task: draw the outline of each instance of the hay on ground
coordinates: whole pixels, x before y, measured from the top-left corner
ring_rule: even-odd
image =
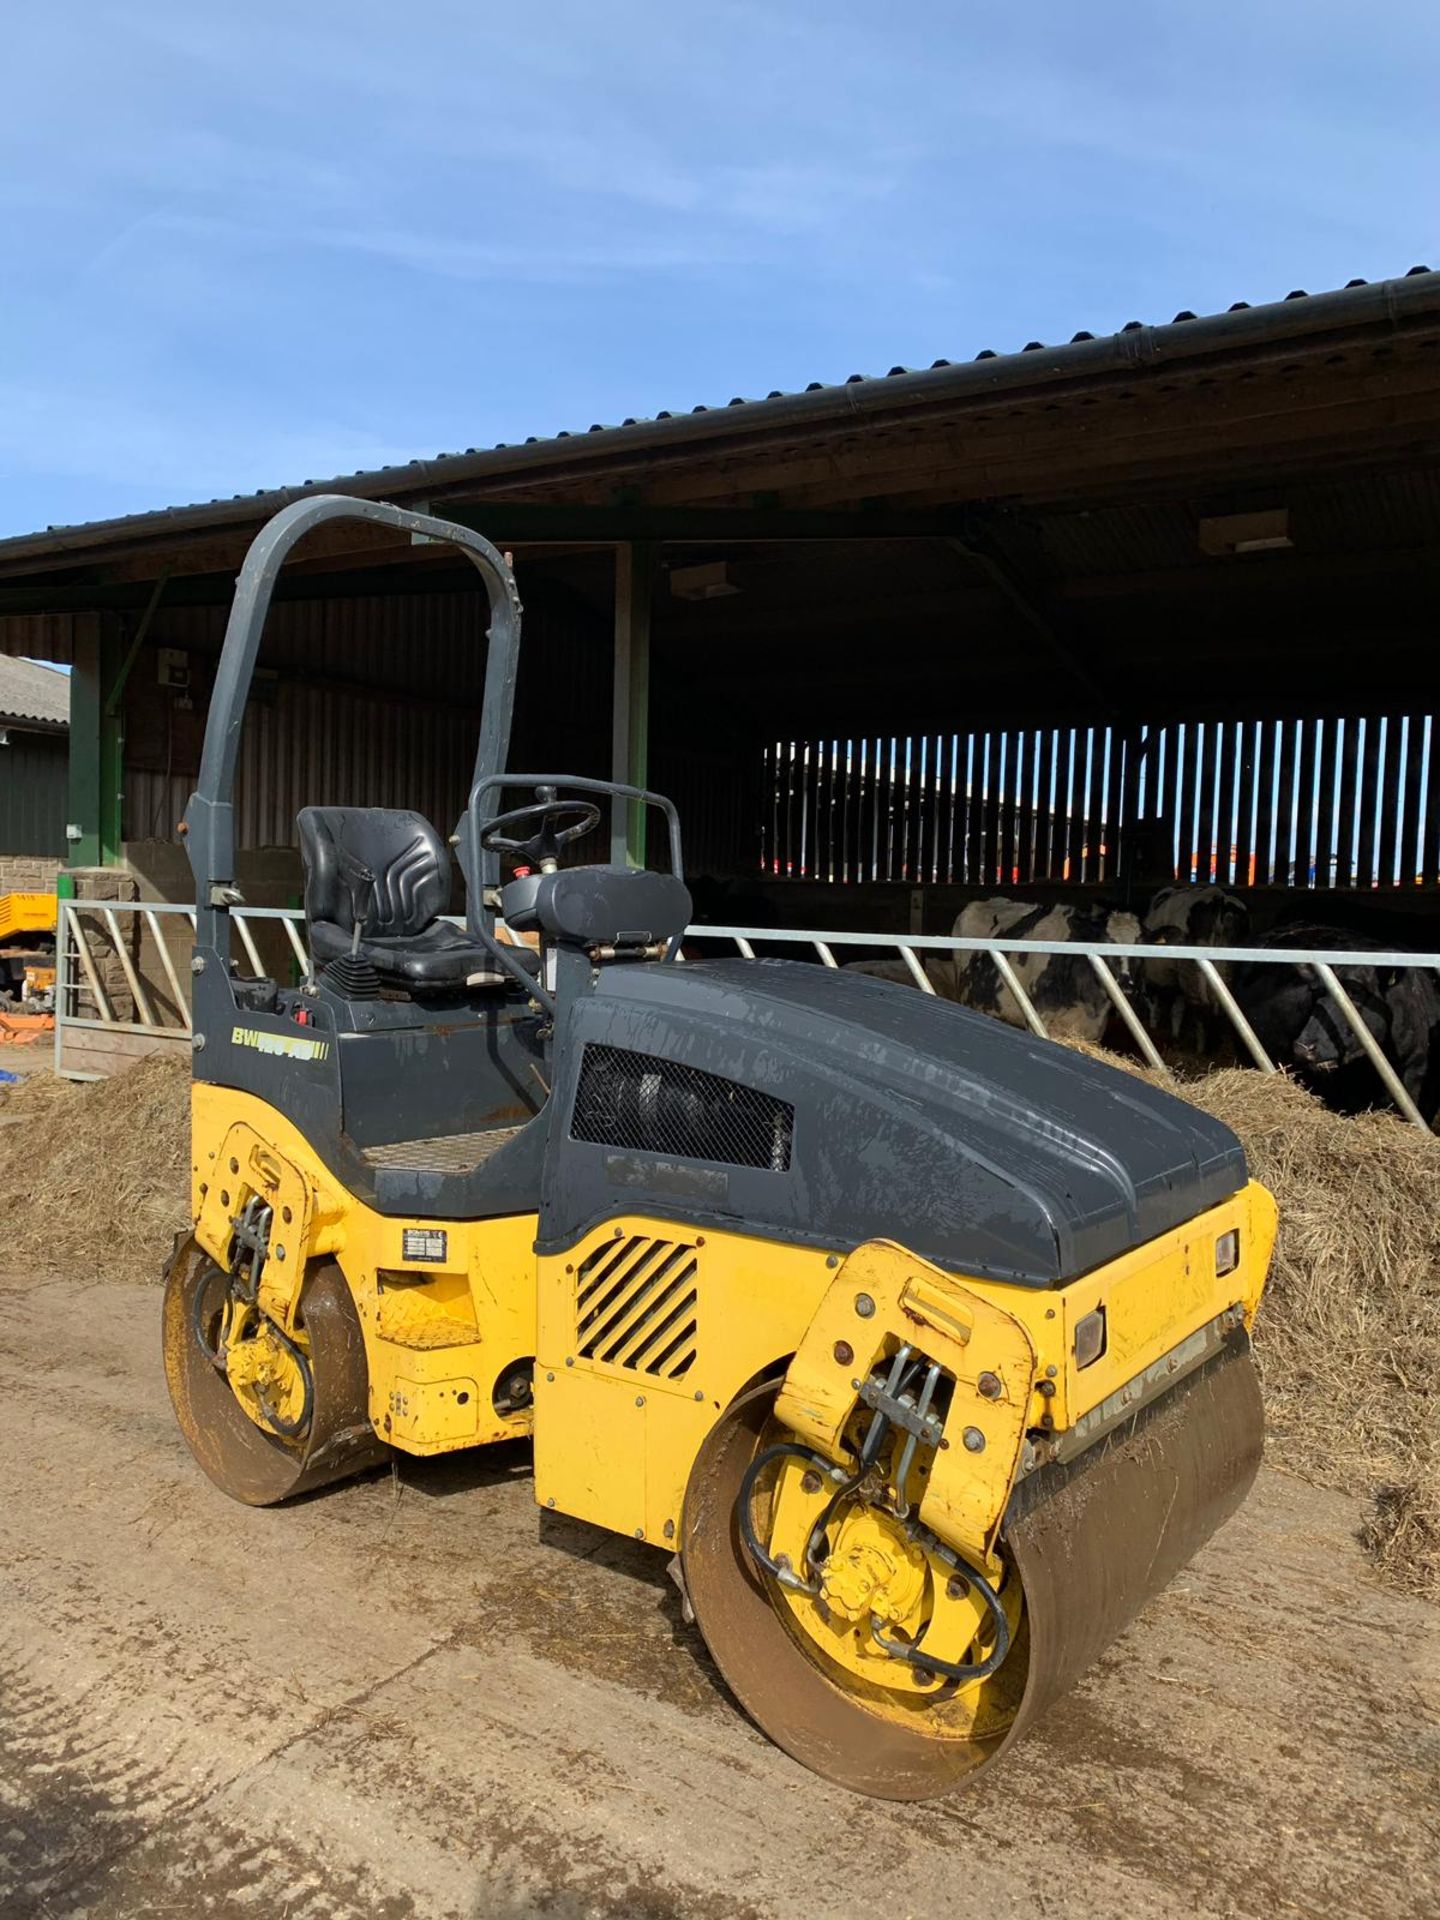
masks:
[[[176,1231],[187,1223],[189,1211],[189,1059],[157,1052],[116,1078],[85,1084],[64,1081],[42,1071],[29,1074],[0,1100],[0,1161],[0,1248],[7,1266],[117,1279],[158,1279]]]
[[[1440,1596],[1440,1203],[1440,1142],[1389,1113],[1340,1116],[1286,1076],[1230,1067],[1189,1080],[1173,1089],[1227,1123],[1243,1142],[1252,1175],[1274,1192],[1280,1213],[1276,1250],[1256,1327],[1256,1354],[1265,1390],[1270,1460],[1316,1484],[1362,1495],[1370,1504],[1362,1541],[1392,1586]],[[1157,1075],[1126,1059],[1101,1054],[1109,1062],[1159,1084]]]

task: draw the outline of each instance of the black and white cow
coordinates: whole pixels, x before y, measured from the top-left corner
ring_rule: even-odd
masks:
[[[965,906],[953,924],[954,937],[1003,941],[1017,977],[1051,1036],[1101,1042],[1115,1016],[1112,1002],[1087,957],[1024,952],[1026,941],[1131,944],[1140,939],[1140,922],[1135,914],[1083,903],[1051,906],[997,896]],[[1026,1023],[992,958],[984,952],[960,952],[923,956],[926,975],[939,995],[1022,1027]],[[903,961],[856,962],[854,970],[892,981],[915,984]],[[1123,990],[1131,963],[1119,958],[1109,964]]]
[[[1026,941],[1134,944],[1140,939],[1140,921],[1133,913],[1087,903],[1046,906],[997,896],[965,906],[955,922],[954,936],[1002,941],[1021,985],[1052,1038],[1102,1041],[1116,1011],[1088,957],[1024,952]],[[973,1008],[995,1014],[1014,1025],[1024,1026],[1025,1020],[989,954],[959,951],[941,961],[939,971],[951,974],[950,996]],[[1108,964],[1123,988],[1129,977],[1131,962],[1120,958]]]
[[[1232,989],[1262,1044],[1276,1064],[1286,1068],[1336,1110],[1351,1113],[1391,1104],[1363,1045],[1313,967],[1249,963],[1234,969]],[[1336,969],[1337,977],[1423,1116],[1433,1125],[1440,1114],[1440,984],[1427,968],[1347,966]],[[1316,950],[1379,950],[1376,942],[1335,927],[1292,925],[1268,935],[1262,945]]]
[[[1214,1057],[1233,1036],[1233,1027],[1199,965],[1191,960],[1148,959],[1141,964],[1141,993],[1147,1025],[1161,1039],[1186,1052],[1206,1058]],[[1172,886],[1157,892],[1144,915],[1142,939],[1148,944],[1223,948],[1249,945],[1250,911],[1244,899],[1218,886]],[[1234,963],[1216,962],[1216,972],[1229,985]]]

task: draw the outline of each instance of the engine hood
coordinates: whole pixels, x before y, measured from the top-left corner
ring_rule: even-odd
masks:
[[[1247,1182],[1239,1140],[1220,1121],[1126,1073],[933,996],[859,975],[792,961],[733,961],[608,967],[563,1013],[541,1217],[541,1246],[553,1250],[616,1211],[647,1212],[840,1249],[887,1236],[948,1269],[1040,1287],[1069,1281],[1216,1205]]]

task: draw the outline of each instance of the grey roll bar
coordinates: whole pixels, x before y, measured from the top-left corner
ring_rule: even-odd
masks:
[[[182,829],[196,886],[197,948],[222,951],[222,931],[231,906],[242,903],[234,884],[233,792],[240,733],[260,643],[279,571],[297,542],[319,525],[342,519],[367,521],[458,548],[473,562],[485,587],[489,609],[489,642],[481,729],[474,774],[475,783],[502,772],[508,754],[518,663],[522,606],[512,571],[494,546],[470,529],[387,503],[339,495],[319,495],[288,505],[268,521],[251,544],[238,577],[208,715],[198,785],[187,806]],[[468,906],[472,932],[477,931],[479,907],[473,896]]]

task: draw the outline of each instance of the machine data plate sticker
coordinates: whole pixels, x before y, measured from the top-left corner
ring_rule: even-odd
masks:
[[[253,1049],[262,1053],[309,1061],[323,1060],[329,1052],[329,1041],[236,1026],[232,1031],[232,1044]]]
[[[408,1262],[442,1263],[446,1260],[448,1236],[446,1230],[407,1228],[402,1232],[402,1258]]]

